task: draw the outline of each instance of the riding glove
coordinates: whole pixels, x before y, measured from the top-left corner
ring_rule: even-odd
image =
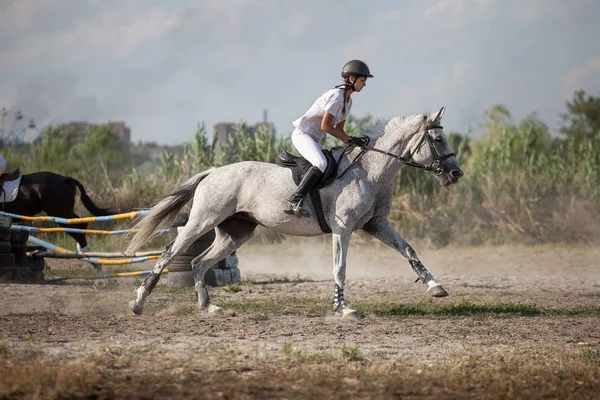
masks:
[[[361,136],[363,137],[351,137],[349,141],[348,139],[348,144],[355,145],[359,147],[365,147],[369,144],[370,138],[366,136]]]

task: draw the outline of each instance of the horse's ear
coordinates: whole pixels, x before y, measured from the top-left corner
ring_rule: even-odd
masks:
[[[443,116],[445,111],[445,107],[443,107],[436,113],[434,113],[430,114],[429,121],[433,122],[440,121]]]

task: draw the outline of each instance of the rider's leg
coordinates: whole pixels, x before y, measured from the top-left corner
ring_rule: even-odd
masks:
[[[310,217],[310,213],[306,209],[302,208],[302,201],[310,189],[319,183],[327,166],[327,162],[320,145],[311,137],[299,131],[295,131],[292,136],[292,141],[295,147],[302,156],[313,165],[307,170],[293,195],[288,200],[288,209],[284,210],[287,214],[294,214],[299,217]]]

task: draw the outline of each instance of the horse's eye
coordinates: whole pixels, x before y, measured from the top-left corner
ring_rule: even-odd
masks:
[[[442,137],[440,136],[436,136],[434,140],[435,140],[435,142],[441,143],[442,141]]]

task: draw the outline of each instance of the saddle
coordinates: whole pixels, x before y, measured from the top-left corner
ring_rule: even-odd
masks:
[[[333,151],[324,149],[323,152],[327,161],[327,167],[320,181],[316,186],[309,190],[309,194],[321,229],[324,233],[331,233],[331,229],[327,223],[324,215],[319,190],[329,185],[336,179],[337,175],[338,162],[333,155]],[[301,156],[296,156],[288,152],[284,149],[280,147],[276,161],[277,165],[291,169],[293,179],[296,185],[300,183],[304,173],[313,165]]]
[[[304,174],[312,165],[311,163],[301,156],[295,156],[284,149],[280,147],[276,163],[277,165],[291,169],[294,182],[298,185],[300,182]],[[324,188],[333,182],[337,175],[337,161],[333,155],[332,150],[323,149],[323,153],[327,161],[327,166],[325,172],[324,172],[320,182],[315,186],[318,188]]]
[[[11,181],[16,179],[21,175],[19,167],[14,169],[8,172],[6,172],[0,175],[0,188],[4,182]]]

